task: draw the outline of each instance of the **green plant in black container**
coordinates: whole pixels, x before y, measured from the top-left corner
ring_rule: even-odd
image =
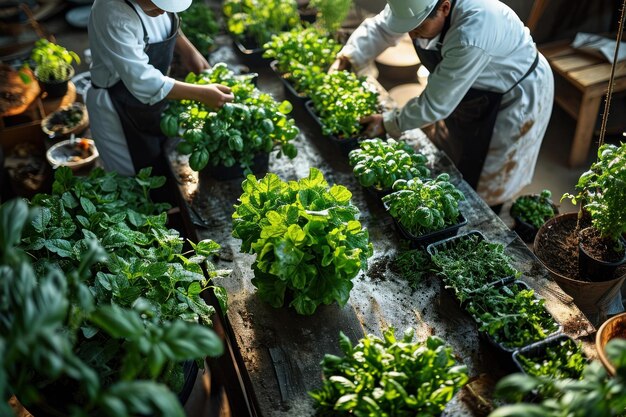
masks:
[[[362,339],[354,346],[342,332],[340,336],[340,346],[344,356],[340,357],[327,354],[322,362],[325,379],[321,389],[310,392],[320,416],[435,416],[440,414],[451,399],[468,381],[467,368],[456,362],[451,348],[445,345],[443,340],[434,336],[429,336],[425,342],[413,342],[414,334],[412,329],[405,331],[401,339],[397,339],[394,333],[394,328],[384,331],[382,338],[369,334]]]

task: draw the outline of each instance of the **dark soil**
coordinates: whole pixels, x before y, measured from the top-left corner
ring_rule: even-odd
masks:
[[[535,253],[543,263],[547,265],[554,271],[565,276],[576,280],[580,280],[578,266],[578,237],[576,232],[577,218],[573,216],[552,224],[539,239],[535,248]]]
[[[561,220],[551,225],[539,239],[534,250],[538,258],[553,271],[569,278],[582,281],[588,281],[587,277],[580,277],[578,265],[579,259],[579,255],[578,244],[580,240],[581,232],[585,230],[596,230],[589,228],[590,220],[585,218],[581,220],[580,229],[576,229],[577,221],[575,215]],[[595,256],[608,262],[614,262],[616,255],[612,243],[592,235],[591,239],[594,240],[598,248],[594,249],[587,248],[588,243],[584,243],[586,252],[593,251]],[[626,266],[622,265],[616,272],[614,276],[620,276],[626,272]],[[617,260],[624,256],[622,251],[622,255],[617,254]],[[587,239],[587,235],[583,235],[583,239]],[[602,254],[603,250],[610,254]],[[613,259],[613,261],[607,261],[607,259]],[[594,246],[593,242],[590,246]]]
[[[587,228],[580,231],[580,240],[584,250],[592,257],[598,260],[611,263],[618,262],[624,258],[624,253],[626,249],[624,247],[618,248],[621,250],[615,250],[616,244],[609,238],[602,238],[599,232],[594,228]]]

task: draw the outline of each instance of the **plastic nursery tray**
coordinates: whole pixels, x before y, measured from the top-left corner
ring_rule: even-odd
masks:
[[[292,83],[287,79],[283,75],[278,69],[278,60],[274,60],[270,62],[270,67],[275,73],[278,76],[284,87],[285,93],[288,99],[294,103],[299,103],[301,104],[305,102],[309,99],[307,96],[296,91]]]
[[[498,341],[493,337],[486,332],[482,331],[479,332],[481,336],[485,337],[491,344],[502,351],[512,355],[516,351],[536,344],[544,340],[546,340],[562,333],[562,326],[557,322],[549,311],[544,306],[544,310],[552,319],[557,325],[557,330],[550,334],[546,336],[546,338],[541,340],[535,341],[521,347],[510,347]],[[531,289],[529,285],[524,282],[519,280],[516,280],[505,285],[498,287],[503,290],[506,287],[511,287],[515,285],[524,289]],[[478,322],[473,315],[472,317],[478,325]],[[535,298],[539,298],[536,295],[535,293]]]
[[[473,236],[477,236],[480,242],[486,240],[483,234],[477,230],[472,230],[460,235],[454,236],[429,244],[426,248],[427,253],[432,257],[440,250],[453,246],[458,242]],[[496,286],[497,287],[505,285],[515,281],[515,275],[503,277],[497,277],[492,281],[483,285],[482,287],[469,292],[470,294],[475,293],[486,287]]]
[[[428,247],[429,244],[444,239],[456,236],[459,229],[468,223],[462,212],[459,212],[458,222],[455,224],[442,229],[425,234],[416,236],[407,230],[400,222],[393,218],[394,223],[399,233],[404,239],[409,241],[411,248]],[[384,208],[388,209],[387,204]]]
[[[520,372],[527,373],[518,356],[523,355],[532,359],[540,359],[544,357],[547,350],[551,347],[558,346],[563,340],[569,340],[576,345],[576,341],[570,337],[564,334],[556,334],[545,339],[526,346],[515,351],[512,356],[514,364],[519,368]],[[581,354],[585,355],[581,351]]]
[[[331,134],[326,136],[338,147],[342,154],[346,155],[352,150],[357,148],[359,140],[357,137],[353,137],[345,139],[341,139],[336,136]],[[323,124],[317,113],[312,100],[305,101],[305,107],[307,111],[319,126],[322,128]]]

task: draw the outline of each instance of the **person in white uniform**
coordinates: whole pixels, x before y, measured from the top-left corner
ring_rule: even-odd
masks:
[[[548,62],[538,51],[528,29],[508,6],[497,0],[387,0],[387,6],[375,17],[365,20],[355,31],[339,54],[331,70],[352,68],[357,71],[365,67],[386,48],[395,44],[403,34],[409,32],[421,62],[430,72],[427,85],[421,95],[410,100],[403,108],[366,117],[360,122],[368,124],[366,132],[373,137],[385,133],[397,138],[403,131],[437,123],[433,142],[450,156],[466,180],[491,207],[498,211],[502,204],[513,197],[531,181],[542,140],[545,134],[553,106],[554,80]]]
[[[180,54],[182,61],[189,71],[198,72],[209,68],[208,62],[179,30],[179,21],[176,13],[189,7],[191,0],[94,0],[88,26],[89,43],[92,55],[91,73],[92,87],[86,92],[86,102],[90,116],[92,134],[105,169],[129,176],[135,175],[141,168],[152,166],[154,175],[167,175],[168,171],[162,149],[165,137],[160,130],[160,119],[169,99],[193,99],[215,109],[234,99],[229,87],[220,85],[197,85],[181,82],[167,76],[175,48]]]

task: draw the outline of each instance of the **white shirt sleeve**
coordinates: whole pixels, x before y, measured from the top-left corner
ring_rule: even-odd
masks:
[[[127,5],[110,2],[110,9],[106,12],[101,9],[97,12],[104,12],[105,16],[95,16],[93,27],[96,33],[90,33],[90,37],[94,36],[98,38],[96,52],[106,61],[104,65],[110,70],[111,74],[122,80],[127,89],[140,101],[147,104],[154,104],[164,99],[175,84],[173,79],[165,75],[148,63],[148,57],[144,51],[143,33],[140,20],[134,11],[129,10]]]
[[[427,85],[421,95],[408,101],[402,109],[390,111],[384,114],[384,122],[386,130],[390,135],[396,137],[406,130],[422,127],[448,117],[458,105],[479,76],[489,64],[491,60],[490,55],[480,48],[472,46],[459,46],[443,51],[443,58],[433,73],[429,75]]]
[[[405,34],[399,34],[391,31],[386,22],[384,16],[384,10],[377,15],[371,18],[364,20],[361,24],[352,34],[345,45],[337,56],[343,56],[347,58],[356,72],[368,65],[371,61],[387,48],[396,45],[400,39]]]

